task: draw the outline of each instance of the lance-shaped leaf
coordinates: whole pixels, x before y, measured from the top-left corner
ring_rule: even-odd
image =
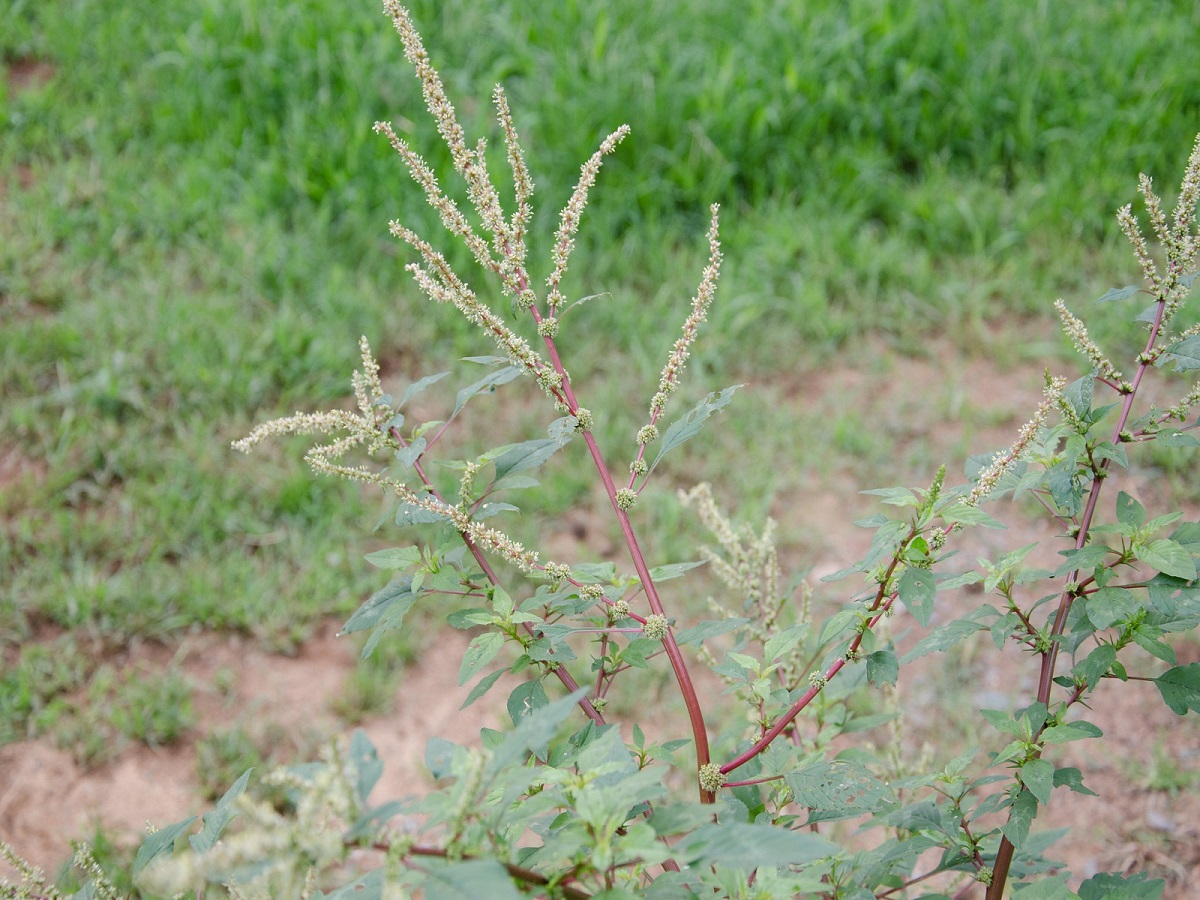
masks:
[[[413,546],[401,548],[389,548],[368,554],[363,558],[377,568],[386,569],[396,569],[405,570],[421,562],[421,553],[420,548]]]
[[[730,619],[704,621],[692,627],[676,632],[676,640],[678,644],[683,645],[693,643],[699,644],[703,641],[737,629],[749,622],[748,618],[728,618]]]
[[[988,626],[970,617],[954,620],[940,627],[922,639],[907,652],[901,660],[901,664],[906,664],[927,654],[946,651],[975,632],[988,630]],[[977,611],[971,615],[979,614]]]
[[[1095,301],[1097,303],[1109,302],[1122,300],[1136,295],[1142,290],[1139,285],[1127,285],[1120,288],[1113,288],[1109,290]]]
[[[464,684],[493,659],[503,644],[504,638],[502,634],[495,632],[490,632],[474,637],[463,657],[460,667],[459,677],[459,686]]]
[[[489,691],[503,674],[508,671],[507,667],[496,670],[486,676],[479,681],[471,691],[460,707],[460,710],[465,709]]]
[[[386,631],[400,626],[405,616],[417,599],[417,594],[412,591],[412,576],[405,576],[392,581],[382,589],[371,596],[350,618],[341,629],[341,633],[350,633],[370,629],[375,629],[362,650],[361,658],[365,659],[369,657]]]
[[[452,419],[458,415],[471,398],[483,392],[492,392],[496,387],[512,381],[521,375],[522,369],[515,366],[507,366],[492,372],[483,378],[457,392],[455,407],[450,417]]]
[[[171,852],[177,839],[190,828],[197,818],[192,816],[181,821],[162,828],[150,834],[138,849],[132,869],[132,875],[136,878],[147,865],[160,855]]]
[[[718,393],[711,393],[684,416],[671,424],[664,433],[659,451],[647,473],[647,477],[659,463],[665,454],[699,433],[704,423],[713,413],[722,409],[731,402],[734,392],[743,385],[737,384],[726,388]]]
[[[683,562],[657,566],[650,569],[650,576],[652,581],[659,582],[680,577],[692,570],[706,564],[705,560]]]
[[[517,727],[505,735],[493,751],[486,770],[492,774],[513,763],[523,759],[528,752],[543,749],[554,736],[562,723],[576,712],[576,705],[587,692],[587,688],[581,688],[569,695],[553,702],[547,702],[545,692],[538,681],[524,683],[510,696],[509,710]]]
[[[205,853],[215,845],[221,834],[236,814],[234,805],[237,798],[245,791],[252,768],[246,770],[230,789],[226,792],[213,810],[203,816],[204,827],[200,833],[190,837],[189,842],[196,853]]]
[[[519,478],[517,474],[539,467],[564,446],[565,441],[549,438],[528,441],[499,448],[486,454],[485,458],[491,460],[495,467],[496,477],[491,486],[495,490],[509,487],[529,486],[531,479]]]
[[[401,408],[410,400],[424,391],[433,384],[448,376],[451,373],[447,371],[424,377],[408,386],[396,408]]]

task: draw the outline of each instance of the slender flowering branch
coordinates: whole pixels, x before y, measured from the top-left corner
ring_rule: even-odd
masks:
[[[649,423],[639,431],[637,437],[639,448],[635,459],[630,466],[630,475],[627,487],[633,489],[639,476],[647,476],[647,466],[644,460],[647,445],[659,437],[657,425],[671,395],[677,388],[692,346],[715,295],[722,259],[719,231],[719,205],[713,204],[710,208],[711,221],[707,236],[709,247],[709,260],[692,303],[690,312],[683,325],[681,337],[676,340],[661,374],[657,391],[650,401]]]
[[[553,270],[546,283],[549,289],[548,305],[553,315],[563,301],[560,286],[568,268],[570,257],[574,247],[574,236],[578,229],[583,210],[586,205],[590,188],[594,186],[605,156],[611,154],[630,132],[629,125],[622,125],[601,143],[600,147],[582,167],[580,177],[569,201],[562,211],[559,226],[554,239],[553,256]]]
[[[1157,343],[1190,289],[1190,281],[1184,281],[1184,274],[1195,273],[1200,242],[1196,234],[1196,207],[1200,199],[1200,140],[1199,136],[1190,155],[1176,208],[1169,222],[1147,176],[1140,176],[1139,186],[1152,226],[1166,253],[1166,272],[1162,274],[1150,254],[1137,222],[1128,206],[1118,212],[1118,222],[1129,240],[1155,297],[1155,312],[1144,349],[1138,356],[1138,364],[1131,382],[1120,385],[1121,407],[1111,435],[1111,443],[1120,442],[1126,431],[1137,393],[1145,375],[1166,349]],[[1067,587],[1061,592],[1049,634],[1049,642],[1041,657],[1037,697],[1038,703],[1049,704],[1055,676],[1060,644],[1077,592],[1080,572],[1077,568],[1067,578]],[[1111,459],[1106,458],[1092,463],[1093,477],[1076,535],[1075,547],[1078,551],[1087,544]],[[998,849],[986,900],[1001,900],[1015,848],[1010,839],[1005,835]]]

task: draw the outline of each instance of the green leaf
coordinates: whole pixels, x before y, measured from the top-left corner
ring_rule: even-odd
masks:
[[[818,638],[818,644],[823,644],[839,636],[854,626],[860,621],[860,612],[855,607],[838,611],[823,623]]]
[[[1020,849],[1027,838],[1032,821],[1037,811],[1037,800],[1029,790],[1025,789],[1020,791],[1014,799],[1009,809],[1009,819],[1001,829],[1002,833],[1006,836],[1016,849]]]
[[[494,860],[477,859],[456,862],[443,866],[429,864],[426,868],[426,877],[422,887],[424,897],[428,900],[479,900],[486,897],[490,900],[522,900],[523,895],[516,888],[503,865]]]
[[[514,603],[511,597],[503,587],[498,584],[492,587],[490,591],[490,599],[494,613],[503,620],[507,621],[512,617],[514,610]]]
[[[422,435],[412,440],[408,445],[396,450],[394,455],[396,460],[402,465],[406,467],[413,466],[427,448],[427,441]]]
[[[428,739],[425,751],[425,763],[435,781],[439,780],[451,774],[454,753],[457,749],[457,745],[446,739],[435,736]]]
[[[1191,553],[1200,554],[1200,522],[1184,522],[1177,527],[1169,537],[1174,541],[1184,547]]]
[[[676,632],[676,642],[681,645],[694,643],[698,644],[707,639],[736,630],[749,622],[749,618],[729,618],[722,620],[710,620],[699,623],[692,627]]]
[[[493,392],[496,387],[512,381],[521,375],[523,369],[510,365],[492,372],[483,378],[465,388],[458,391],[456,397],[456,404],[450,418],[453,419],[464,407],[471,398],[482,392]]]
[[[810,631],[810,625],[806,623],[799,623],[773,635],[764,643],[764,661],[769,664],[778,659],[795,647]]]
[[[573,574],[580,582],[601,583],[613,583],[616,578],[616,565],[611,562],[600,562],[596,563],[576,563],[571,566]]]
[[[420,548],[413,546],[401,548],[391,548],[378,551],[368,554],[363,558],[376,568],[406,570],[421,562],[422,556]]]
[[[788,830],[784,828],[742,823],[705,824],[684,837],[672,847],[672,854],[678,862],[696,866],[722,864],[750,870],[763,866],[778,866],[799,865],[834,854],[838,849],[816,834]]]
[[[871,654],[866,658],[867,666],[867,678],[869,682],[878,686],[889,684],[895,684],[898,678],[899,664],[895,653],[890,650],[880,650]]]
[[[504,636],[496,631],[477,636],[472,640],[464,654],[460,667],[458,679],[459,685],[463,685],[496,656],[504,641]]]
[[[1148,588],[1149,604],[1155,611],[1170,620],[1183,619],[1200,616],[1200,584],[1190,585],[1183,580],[1159,574],[1150,579]]]
[[[343,625],[341,633],[350,633],[370,629],[376,629],[362,650],[362,658],[367,659],[384,633],[401,625],[406,614],[416,601],[417,597],[411,590],[412,580],[410,576],[403,576],[390,582],[382,589],[371,596]]]
[[[1100,873],[1086,880],[1079,886],[1078,895],[1081,900],[1158,900],[1166,886],[1164,879],[1151,879],[1147,873],[1142,872],[1129,875],[1114,873]]]
[[[362,876],[326,895],[319,891],[312,895],[319,900],[382,900],[384,884],[384,869],[375,869]]]
[[[383,772],[383,763],[379,758],[377,751],[364,730],[360,728],[353,732],[348,754],[357,776],[355,791],[358,801],[365,807],[370,794]]]
[[[1055,769],[1053,763],[1039,758],[1029,760],[1021,766],[1020,771],[1022,783],[1034,796],[1037,801],[1042,804],[1048,803],[1054,786],[1054,779]]]
[[[934,578],[931,572],[925,569],[909,568],[902,574],[897,588],[900,599],[922,627],[928,627],[931,618],[936,587]]]
[[[1135,499],[1122,490],[1118,496],[1116,503],[1116,513],[1118,521],[1122,524],[1136,528],[1142,525],[1146,520],[1146,512],[1143,506]]]
[[[576,704],[587,692],[587,688],[581,688],[569,695],[549,703],[540,681],[522,683],[509,697],[508,710],[517,728],[504,735],[493,749],[487,768],[488,772],[494,774],[507,766],[524,759],[530,751],[544,758],[548,744],[564,721],[576,712]]]
[[[655,806],[648,822],[658,836],[675,836],[689,833],[702,826],[712,822],[713,814],[713,806],[680,801]]]
[[[1069,515],[1076,515],[1082,508],[1083,483],[1079,476],[1077,460],[1073,456],[1069,456],[1049,469],[1046,476],[1046,485],[1054,502]]]
[[[861,764],[846,759],[820,761],[806,765],[786,775],[785,780],[792,791],[796,804],[810,808],[809,822],[828,821],[878,811],[896,800],[894,792]]]
[[[1056,576],[1077,570],[1084,572],[1092,570],[1104,560],[1112,551],[1104,545],[1096,544],[1077,549],[1059,551],[1059,555],[1065,557],[1066,561],[1059,566],[1052,574]]]
[[[706,560],[693,561],[668,564],[651,568],[650,575],[652,581],[657,582],[678,578],[690,571],[706,564]]]
[[[1161,539],[1136,548],[1139,560],[1165,574],[1190,581],[1198,577],[1195,561],[1184,547],[1170,539]]]
[[[1067,386],[1063,392],[1063,397],[1068,401],[1079,418],[1086,420],[1091,407],[1095,376],[1089,375],[1076,380]]]
[[[448,519],[447,515],[429,510],[421,506],[407,502],[401,502],[395,514],[395,525],[402,527],[424,524],[431,524],[440,523]]]
[[[1083,679],[1090,688],[1095,688],[1103,676],[1108,673],[1117,658],[1117,650],[1110,644],[1102,644],[1090,652],[1086,658],[1074,667],[1073,674]]]
[[[1125,621],[1135,613],[1140,605],[1137,598],[1127,589],[1119,588],[1103,588],[1086,597],[1086,611],[1089,621],[1099,630],[1107,629],[1117,622]]]
[[[847,734],[867,731],[892,721],[899,717],[899,713],[881,713],[870,715],[853,715],[842,727],[842,733]]]
[[[901,665],[906,664],[931,653],[944,652],[974,633],[988,630],[988,626],[969,618],[960,618],[936,629],[913,646],[901,659]]]
[[[487,693],[495,683],[508,669],[506,668],[500,668],[489,674],[480,680],[470,692],[460,707],[460,710],[465,709]]]
[[[551,422],[547,427],[547,436],[561,445],[565,445],[574,435],[578,426],[578,419],[574,416],[563,416]]]
[[[1160,446],[1168,448],[1192,448],[1200,445],[1200,440],[1190,433],[1185,432],[1178,428],[1162,429],[1155,436],[1155,440]]]
[[[743,385],[737,384],[726,388],[718,393],[711,393],[684,416],[672,423],[663,435],[661,446],[647,473],[652,472],[666,453],[693,437],[700,431],[704,423],[713,413],[722,409],[729,404],[735,391]]]
[[[510,476],[541,466],[563,446],[562,442],[552,439],[539,439],[503,447],[489,453],[484,457],[491,459],[495,466],[496,476],[493,487],[497,489],[513,485]]]
[[[493,517],[501,514],[505,512],[514,512],[519,513],[520,509],[516,506],[509,503],[501,502],[491,502],[480,505],[471,515],[471,518],[475,520],[481,520]]]
[[[1162,640],[1162,630],[1143,621],[1132,633],[1133,640],[1141,647],[1152,655],[1171,665],[1175,665],[1176,659],[1174,649]]]
[[[381,900],[384,886],[384,877],[385,873],[383,869],[375,869],[361,877],[328,893],[317,892],[314,896],[320,900]]]
[[[977,525],[989,528],[1004,529],[1005,525],[977,507],[966,504],[960,501],[955,503],[941,511],[940,514],[945,521],[950,524]]]
[[[888,488],[880,488],[860,491],[861,494],[881,497],[883,503],[902,507],[908,506],[917,507],[920,502],[916,495],[908,487],[892,487]]]
[[[1046,728],[1040,736],[1040,740],[1047,744],[1058,744],[1082,739],[1097,738],[1103,735],[1102,730],[1090,722],[1082,721],[1076,721]]]
[[[1192,335],[1179,342],[1169,346],[1160,357],[1160,362],[1170,361],[1175,363],[1175,371],[1179,372],[1192,370],[1200,368],[1200,335]]]
[[[145,869],[147,865],[160,855],[171,852],[177,839],[190,828],[197,819],[194,815],[184,820],[164,827],[149,835],[138,849],[132,869],[134,879]]]
[[[979,713],[1001,732],[1019,737],[1025,737],[1025,728],[1014,718],[1008,713],[1002,710],[986,709],[980,709]]]
[[[451,374],[449,371],[445,371],[421,378],[407,387],[401,399],[397,405],[397,408],[402,408],[409,400],[423,392],[430,386]]]
[[[1097,796],[1099,795],[1084,786],[1080,770],[1072,767],[1064,767],[1056,770],[1054,774],[1054,787],[1064,786],[1073,792],[1089,796]]]
[[[1068,875],[1063,874],[1042,878],[1035,882],[1019,883],[1013,885],[1013,898],[1023,900],[1076,900],[1077,895],[1070,890],[1066,883]]]
[[[511,692],[506,705],[514,725],[519,725],[521,721],[546,706],[549,701],[544,688],[540,680],[532,680],[520,684]]]
[[[1186,665],[1173,667],[1154,680],[1165,702],[1177,715],[1185,715],[1188,710],[1200,712],[1200,663],[1191,663]]]
[[[1127,285],[1123,287],[1110,289],[1095,301],[1097,303],[1102,303],[1123,300],[1136,295],[1143,290],[1137,285]]]

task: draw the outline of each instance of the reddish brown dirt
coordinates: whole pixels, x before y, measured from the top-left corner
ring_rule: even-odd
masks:
[[[88,836],[96,822],[131,844],[148,823],[168,824],[208,808],[198,796],[195,738],[234,723],[272,724],[296,746],[276,748],[285,759],[351,730],[329,709],[354,665],[355,653],[346,640],[336,638],[337,624],[329,623],[292,658],[267,653],[243,639],[208,635],[187,639],[173,655],[173,663],[185,670],[196,690],[195,699],[200,723],[188,740],[165,748],[128,747],[109,763],[87,771],[76,764],[70,753],[55,747],[49,738],[0,747],[0,835],[32,862],[50,871],[69,854],[68,838]],[[480,726],[499,726],[491,713],[463,717],[457,712],[469,689],[457,687],[457,668],[467,642],[459,632],[447,632],[420,664],[405,671],[391,715],[367,721],[363,726],[386,764],[375,797],[399,797],[419,791],[426,782],[421,764],[426,741],[434,734],[460,743],[476,740]],[[170,655],[161,648],[147,646],[128,654],[129,664],[164,663]],[[232,674],[233,693],[221,697],[212,687],[220,670]],[[0,877],[12,876],[0,862]]]

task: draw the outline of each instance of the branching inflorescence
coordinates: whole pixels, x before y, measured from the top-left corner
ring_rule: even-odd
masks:
[[[1200,140],[1191,154],[1178,203],[1169,217],[1145,176],[1139,186],[1166,264],[1159,266],[1129,206],[1117,215],[1155,301],[1143,320],[1151,333],[1128,378],[1061,300],[1056,304],[1065,332],[1092,372],[1074,383],[1046,372],[1043,400],[1010,447],[995,454],[967,486],[947,487],[944,466],[926,489],[889,488],[871,492],[910,512],[907,519],[880,522],[868,556],[833,578],[857,575],[864,585],[822,625],[814,624],[811,588],[784,590],[770,521],[761,535],[731,525],[705,484],[681,496],[713,533],[721,549],[702,554],[734,602],[708,601],[715,618],[684,637],[745,707],[752,728],[729,746],[725,763],[712,761],[704,711],[680,645],[675,619],[665,605],[630,518],[661,455],[697,432],[706,417],[726,404],[734,388],[710,397],[666,430],[661,422],[715,296],[722,260],[717,206],[711,206],[707,262],[679,336],[668,353],[625,481],[617,484],[593,433],[594,414],[580,404],[556,343],[569,292],[566,281],[580,223],[604,161],[630,133],[622,124],[585,163],[552,237],[549,275],[541,294],[526,271],[534,188],[505,92],[498,85],[492,96],[514,186],[513,209],[507,213],[488,170],[485,141],[470,145],[406,9],[391,0],[385,3],[471,208],[459,209],[432,169],[387,122],[377,123],[438,217],[542,340],[537,350],[478,295],[432,243],[397,221],[390,232],[417,252],[407,271],[429,300],[452,305],[494,343],[509,368],[480,383],[495,386],[520,375],[531,376],[564,417],[550,426],[551,439],[501,447],[458,465],[457,499],[444,499],[423,463],[466,401],[444,422],[405,431],[403,406],[384,391],[367,339],[353,384],[358,412],[299,413],[258,427],[234,446],[243,451],[276,434],[324,434],[333,437],[306,455],[314,470],[385,487],[419,520],[449,523],[478,567],[443,564],[452,554],[400,551],[386,566],[419,569],[370,600],[355,617],[382,618],[373,604],[437,589],[488,604],[462,620],[496,630],[475,638],[462,666],[470,678],[509,640],[520,654],[509,670],[537,672],[533,688],[518,688],[508,703],[518,730],[555,706],[537,684],[552,673],[599,730],[577,734],[578,752],[602,732],[615,679],[661,654],[668,659],[688,714],[694,755],[687,765],[703,805],[725,789],[757,790],[758,815],[793,835],[826,819],[865,814],[898,826],[895,855],[878,870],[820,862],[811,881],[789,881],[789,892],[861,888],[887,897],[934,876],[962,871],[998,899],[1031,819],[1055,785],[1084,791],[1076,770],[1056,769],[1042,757],[1046,744],[1092,736],[1092,727],[1065,718],[1104,678],[1119,674],[1117,652],[1136,645],[1172,662],[1161,608],[1115,596],[1147,589],[1148,581],[1115,584],[1115,569],[1140,564],[1182,584],[1194,584],[1197,536],[1190,531],[1155,540],[1140,505],[1123,493],[1117,511],[1120,549],[1094,543],[1098,499],[1111,465],[1126,465],[1124,446],[1170,434],[1200,400],[1200,383],[1169,408],[1132,418],[1137,391],[1150,368],[1173,360],[1179,369],[1200,369],[1200,325],[1170,330],[1196,276],[1195,206],[1200,193]],[[1003,603],[979,607],[920,642],[904,659],[943,649],[980,630],[1037,656],[1041,668],[1036,702],[1013,717],[988,719],[1018,738],[994,759],[1015,769],[1009,792],[977,798],[988,778],[971,781],[959,774],[970,758],[953,761],[935,782],[938,826],[908,816],[902,795],[861,764],[822,755],[837,730],[828,728],[829,687],[857,677],[880,686],[894,685],[901,662],[881,622],[901,607],[929,626],[948,539],[970,525],[997,525],[979,507],[1009,491],[1034,497],[1073,541],[1058,602],[1048,617],[1024,591],[1046,574],[1025,575],[1019,566],[1028,548],[956,578],[962,585],[982,581]],[[501,507],[488,499],[511,486],[511,473],[541,462],[574,436],[581,436],[625,543],[633,576],[598,576],[587,566],[548,561],[481,518]],[[441,849],[383,840],[374,844],[420,870],[419,860],[469,857],[501,841],[479,807],[499,772],[491,749],[457,756],[458,792],[442,820],[446,845]],[[523,854],[502,860],[507,875],[528,885],[558,884],[566,896],[654,881],[649,863],[675,874],[697,861],[665,848],[666,833],[658,831],[629,861],[597,849],[604,863],[574,861],[557,875],[543,875]],[[525,802],[587,818],[576,805],[595,773],[555,768],[542,734],[511,759],[539,761],[541,774],[518,778]],[[650,822],[661,783],[648,780],[643,803],[620,801],[609,832],[590,821],[587,840],[604,847]],[[499,558],[540,585],[525,599],[511,597],[488,558]],[[577,687],[568,638],[593,641],[591,689]],[[670,749],[648,747],[634,726],[638,778],[654,758],[678,764]],[[384,470],[342,461],[351,452],[392,456],[403,464]],[[939,868],[913,875],[920,851],[936,844],[947,851]],[[790,856],[786,864],[758,869],[764,883],[807,871]],[[723,661],[703,641],[723,633],[735,638]],[[1096,383],[1116,392],[1112,408],[1092,405]],[[1060,652],[1070,652],[1075,664],[1069,679],[1055,668]],[[1113,407],[1117,421],[1107,441],[1095,433]],[[986,829],[979,820],[1006,810],[1009,824]],[[888,758],[893,776],[900,774],[899,749]],[[499,669],[479,683],[480,694],[502,673]],[[1067,689],[1055,707],[1053,685]]]

